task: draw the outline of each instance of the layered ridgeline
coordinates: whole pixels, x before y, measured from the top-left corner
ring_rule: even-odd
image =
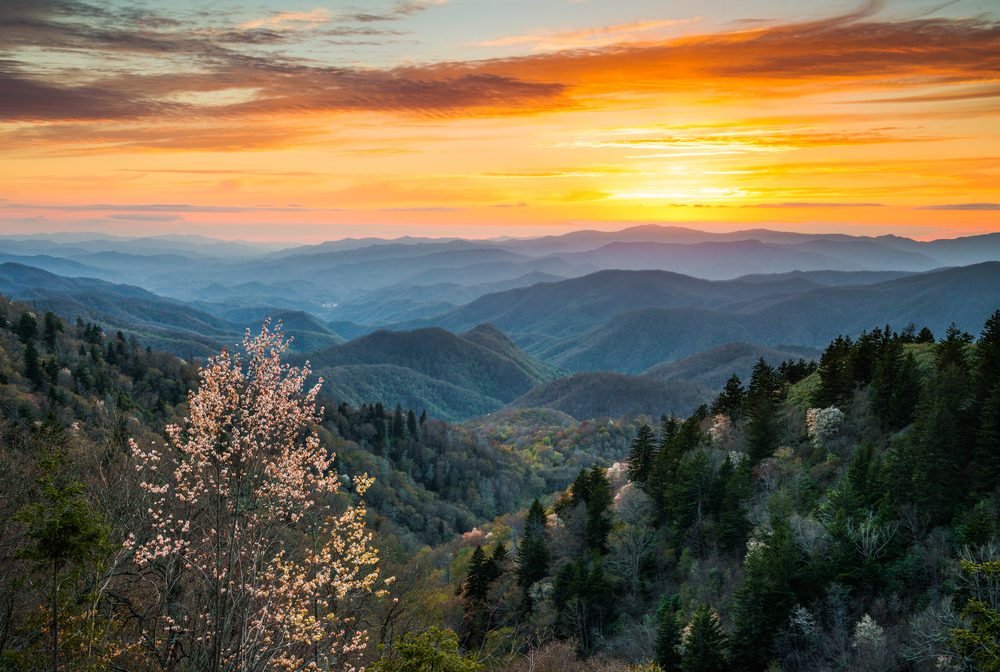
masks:
[[[327,381],[329,396],[353,403],[365,401],[404,405],[425,409],[434,416],[450,419],[471,417],[496,411],[537,384],[556,378],[559,370],[527,356],[499,331],[488,325],[481,325],[463,334],[453,334],[437,327],[404,332],[378,331],[346,343],[311,353],[309,358],[317,373]]]
[[[725,280],[758,273],[879,272],[901,274],[1000,260],[1000,234],[923,242],[892,236],[873,237],[752,230],[720,234],[668,226],[645,225],[614,232],[580,231],[563,235],[521,240],[404,239],[355,239],[277,250],[271,246],[193,238],[168,237],[125,239],[90,234],[0,237],[0,262],[11,261],[74,277],[91,277],[115,283],[126,282],[174,299],[220,304],[219,317],[233,307],[264,307],[305,310],[325,321],[365,325],[368,331],[391,324],[443,314],[488,293],[590,274],[602,270],[665,270],[710,280]]]
[[[283,321],[294,350],[309,358],[328,379],[331,397],[355,403],[403,404],[445,419],[462,420],[509,407],[550,407],[580,418],[624,414],[689,413],[720,388],[728,371],[745,372],[761,355],[773,366],[786,359],[813,358],[817,349],[843,331],[856,331],[883,320],[900,330],[910,323],[926,324],[940,334],[952,319],[962,324],[980,323],[1000,299],[1000,261],[924,273],[822,271],[750,276],[731,281],[710,281],[662,271],[608,271],[489,294],[433,319],[401,323],[372,333],[367,326],[346,322],[331,323],[353,339],[349,344],[317,316],[301,310],[248,305],[182,301],[161,297],[138,287],[85,278],[69,278],[15,263],[0,264],[0,289],[45,310],[94,322],[109,332],[137,338],[141,346],[170,350],[184,357],[203,356],[238,341],[243,331],[267,318]]]
[[[911,323],[925,324],[940,333],[953,321],[962,324],[981,324],[1000,301],[1000,261],[923,273],[867,284],[843,284],[843,278],[834,277],[835,286],[820,286],[820,278],[829,281],[829,274],[795,274],[716,282],[660,271],[604,271],[579,278],[488,295],[430,321],[450,330],[461,330],[488,321],[509,335],[530,354],[567,370],[612,370],[636,374],[663,362],[677,360],[718,345],[743,341],[772,347],[788,344],[819,348],[839,333],[855,333],[881,322],[901,326]],[[881,280],[866,273],[864,280]]]
[[[39,310],[91,321],[109,331],[120,331],[127,336],[135,336],[146,346],[159,350],[168,350],[186,357],[202,357],[216,353],[223,345],[232,345],[240,339],[246,327],[268,318],[285,321],[287,332],[294,337],[294,348],[305,352],[345,341],[316,318],[301,311],[262,307],[221,310],[217,304],[201,306],[163,297],[131,284],[116,284],[88,277],[66,277],[24,264],[9,262],[0,265],[0,291],[12,298],[29,303]]]

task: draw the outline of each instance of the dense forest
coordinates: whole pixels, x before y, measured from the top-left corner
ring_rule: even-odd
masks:
[[[746,382],[733,375],[713,402],[688,417],[577,420],[559,411],[517,408],[456,425],[428,416],[424,409],[348,403],[326,397],[308,369],[284,366],[282,332],[266,327],[236,351],[198,363],[144,348],[132,337],[0,300],[0,666],[15,670],[352,670],[684,670],[999,670],[1000,649],[1000,310],[973,336],[954,326],[936,338],[928,329],[881,327],[833,340],[816,364],[797,359],[773,367],[760,359]]]

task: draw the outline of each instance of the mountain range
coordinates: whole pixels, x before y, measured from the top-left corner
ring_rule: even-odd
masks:
[[[292,247],[180,237],[125,239],[83,234],[0,238],[0,292],[71,319],[78,316],[184,357],[202,357],[239,341],[243,331],[268,318],[282,321],[299,361],[309,360],[332,397],[354,403],[371,402],[425,409],[444,419],[464,419],[508,408],[548,407],[579,418],[628,414],[686,413],[712,397],[734,370],[746,377],[755,360],[813,359],[832,338],[887,323],[900,330],[911,323],[942,333],[951,322],[974,332],[1000,303],[1000,234],[926,242],[891,236],[865,237],[792,233],[762,230],[717,234],[690,229],[646,225],[615,232],[585,231],[533,239],[358,239]]]

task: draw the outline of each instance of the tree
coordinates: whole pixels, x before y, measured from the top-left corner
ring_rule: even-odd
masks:
[[[27,343],[37,337],[38,333],[37,320],[34,314],[26,310],[21,313],[15,330],[18,336],[23,343]]]
[[[727,672],[731,669],[728,661],[727,652],[728,642],[714,611],[706,605],[696,610],[689,624],[687,633],[684,639],[684,651],[680,665],[681,672]]]
[[[975,587],[961,613],[964,627],[951,629],[951,646],[960,656],[974,665],[974,669],[984,672],[1000,672],[1000,599],[1000,561],[974,562],[965,559],[962,563],[963,573],[971,579],[969,583]]]
[[[37,348],[35,346],[34,341],[29,340],[25,348],[24,356],[25,366],[24,370],[25,376],[32,385],[33,388],[37,390],[43,387],[45,379]]]
[[[536,498],[529,509],[525,526],[524,535],[517,549],[516,562],[517,583],[523,592],[523,604],[525,611],[532,611],[533,605],[530,593],[531,587],[546,576],[548,572],[550,560],[546,536],[547,519],[544,509]]]
[[[437,627],[432,627],[421,633],[407,633],[395,647],[395,657],[384,658],[374,663],[370,669],[374,672],[477,672],[485,668],[471,658],[462,656],[459,650],[457,634],[450,630],[444,630]]]
[[[742,416],[743,406],[745,402],[746,392],[743,387],[742,382],[738,376],[733,374],[727,381],[723,389],[712,403],[711,410],[712,414],[722,414],[727,416],[734,420],[738,419]]]
[[[786,623],[797,598],[794,586],[797,580],[798,554],[787,519],[772,511],[773,529],[764,539],[754,539],[749,543],[744,565],[744,577],[734,594],[735,611],[734,615],[735,627],[733,647],[735,667],[746,672],[760,672],[766,669],[773,652],[774,637]]]
[[[413,410],[409,408],[407,415],[407,432],[411,438],[418,438],[418,431],[417,418]]]
[[[677,614],[678,600],[676,596],[662,596],[657,611],[657,626],[655,642],[655,661],[664,672],[674,672],[680,669],[681,656],[678,650],[678,644],[680,644],[680,627]]]
[[[27,525],[27,536],[30,542],[20,555],[35,562],[40,569],[49,573],[50,583],[52,671],[56,672],[60,665],[59,639],[60,635],[60,590],[64,572],[97,560],[108,550],[107,539],[108,529],[86,500],[82,484],[64,476],[64,458],[61,447],[51,447],[48,453],[42,457],[43,476],[37,481],[41,491],[41,501],[24,509],[18,517]]]
[[[225,351],[201,368],[199,389],[189,395],[186,424],[167,427],[168,446],[143,448],[131,440],[133,458],[145,475],[141,486],[148,496],[149,528],[139,536],[133,533],[126,543],[155,596],[144,632],[145,643],[163,666],[205,670],[301,669],[305,667],[352,669],[366,645],[366,633],[358,628],[352,611],[355,600],[375,591],[379,578],[378,553],[365,527],[365,504],[339,504],[339,514],[328,514],[327,505],[340,490],[340,478],[332,466],[334,457],[323,448],[311,426],[320,418],[315,406],[320,384],[302,393],[309,370],[282,365],[281,358],[289,343],[266,323],[258,335],[245,334],[246,361]],[[373,481],[365,475],[354,477],[354,491],[360,498]]]
[[[888,343],[876,367],[871,384],[871,403],[874,414],[884,428],[893,431],[903,428],[912,422],[920,395],[921,383],[918,366],[912,353],[904,351],[901,340],[895,339]]]
[[[645,482],[649,475],[655,456],[655,439],[652,429],[644,423],[639,429],[633,441],[628,459],[628,477],[632,482],[641,484]]]
[[[776,371],[761,357],[754,366],[747,396],[745,410],[749,420],[747,427],[746,442],[747,452],[754,464],[771,455],[777,447],[780,428],[778,416],[778,406],[783,390],[783,381],[778,377]]]
[[[814,406],[825,407],[844,403],[853,390],[855,377],[851,367],[853,341],[848,337],[838,336],[821,355],[819,369],[820,382],[813,395],[811,402]]]
[[[63,331],[63,326],[61,320],[51,312],[46,312],[44,318],[43,341],[46,347],[50,352],[55,348],[57,335]]]

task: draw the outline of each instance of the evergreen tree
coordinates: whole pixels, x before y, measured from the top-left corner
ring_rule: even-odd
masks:
[[[517,583],[523,592],[523,606],[526,611],[531,612],[533,608],[530,592],[532,586],[547,575],[550,561],[546,535],[547,518],[544,509],[536,498],[529,509],[525,525],[525,532],[517,551],[516,560],[516,573]]]
[[[876,367],[871,386],[871,403],[873,413],[885,429],[898,430],[908,425],[913,420],[921,389],[919,369],[912,353],[904,351],[901,340],[895,339],[888,343]]]
[[[629,480],[638,484],[645,483],[652,467],[655,456],[655,439],[652,429],[644,423],[639,429],[633,441],[628,459],[628,472]]]
[[[605,572],[599,555],[593,554],[588,558],[581,558],[574,562],[565,563],[557,574],[553,589],[553,602],[557,612],[562,633],[577,640],[581,655],[591,652],[602,634],[604,627],[612,621],[614,613],[614,598],[613,585]]]
[[[996,489],[1000,483],[1000,380],[994,386],[992,392],[983,402],[981,407],[980,422],[976,436],[972,465],[972,484],[973,492],[977,494],[986,494]]]
[[[473,602],[484,602],[488,594],[490,579],[489,561],[482,547],[477,545],[471,557],[465,581],[462,588],[462,595]]]
[[[689,630],[684,640],[684,652],[680,665],[681,672],[729,672],[730,668],[727,655],[728,641],[722,629],[715,612],[706,605],[699,608],[694,614],[689,625]]]
[[[37,337],[38,333],[37,321],[34,315],[30,312],[25,310],[21,314],[15,330],[21,341],[26,344],[30,341]]]
[[[581,470],[568,492],[556,504],[556,513],[561,515],[565,512],[578,506],[584,507],[586,518],[585,540],[587,549],[603,554],[607,552],[607,540],[612,527],[611,510],[612,499],[611,486],[604,469],[596,466],[589,470]]]
[[[32,560],[40,570],[48,574],[51,617],[51,642],[52,670],[58,670],[60,666],[60,591],[67,571],[78,569],[97,560],[107,552],[107,528],[85,499],[82,484],[66,476],[63,449],[59,446],[48,448],[42,459],[43,476],[37,481],[41,491],[40,501],[24,509],[17,517],[26,524],[29,544],[21,553],[22,557]]]
[[[63,331],[63,326],[61,320],[51,312],[46,312],[44,318],[43,341],[46,347],[50,352],[55,348],[57,335]]]
[[[42,388],[44,384],[44,374],[37,349],[33,340],[29,340],[25,348],[24,359],[25,363],[24,372],[25,376],[31,383],[33,388],[37,390]]]
[[[404,437],[405,421],[401,405],[397,404],[392,417],[390,435],[393,442],[395,443],[399,441]]]
[[[915,343],[935,343],[935,338],[933,332],[925,326],[919,331],[915,339]]]
[[[735,610],[734,656],[735,668],[746,672],[761,672],[767,668],[773,652],[773,642],[776,634],[786,623],[797,598],[794,586],[798,579],[797,567],[798,554],[788,522],[783,515],[772,511],[773,531],[764,539],[756,542],[748,551],[744,563],[744,577],[734,595]]]
[[[745,515],[743,502],[751,494],[752,477],[749,459],[744,459],[735,465],[727,454],[718,472],[716,492],[721,493],[718,498],[719,504],[715,529],[716,541],[720,548],[731,553],[744,548],[751,526]]]
[[[418,438],[418,427],[416,415],[412,409],[409,409],[407,415],[407,432],[411,438]]]
[[[680,627],[677,614],[678,602],[676,596],[662,596],[657,611],[657,626],[655,642],[655,662],[665,672],[674,672],[680,669],[681,658],[677,648],[680,643]]]
[[[854,388],[854,374],[851,368],[852,341],[849,337],[839,336],[825,349],[821,356],[818,370],[820,382],[813,394],[812,404],[817,407],[826,407],[843,403],[848,399]]]
[[[716,415],[720,414],[725,415],[734,420],[738,420],[742,415],[746,394],[741,380],[737,375],[733,374],[727,381],[723,389],[712,403],[711,412]]]

